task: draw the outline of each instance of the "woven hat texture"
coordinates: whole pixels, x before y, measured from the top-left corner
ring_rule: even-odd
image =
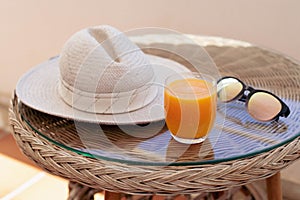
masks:
[[[81,30],[70,37],[63,46],[59,56],[50,59],[35,66],[21,77],[18,82],[16,88],[16,94],[21,102],[33,109],[55,116],[61,117],[72,120],[94,123],[114,125],[127,124],[141,124],[164,120],[163,96],[164,84],[167,77],[175,73],[190,71],[186,66],[175,59],[171,53],[159,54],[160,50],[155,47],[155,44],[161,44],[168,49],[176,49],[181,47],[180,44],[167,43],[163,43],[160,35],[155,35],[151,38],[145,37],[128,37],[123,33],[112,27],[105,25],[91,27]],[[193,48],[189,51],[193,52]]]
[[[157,96],[157,87],[153,84],[154,76],[154,71],[148,59],[142,51],[121,32],[111,26],[103,25],[84,29],[76,33],[67,41],[63,47],[59,61],[60,77],[59,94],[66,103],[75,108],[83,111],[95,113],[106,113],[104,114],[129,112],[143,107],[150,103]]]

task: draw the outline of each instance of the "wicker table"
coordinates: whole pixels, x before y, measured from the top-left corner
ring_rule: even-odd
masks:
[[[111,126],[102,126],[105,138],[95,134],[95,125],[78,122],[49,115],[30,108],[18,101],[18,96],[14,97],[10,111],[10,119],[14,132],[14,136],[21,150],[38,165],[50,173],[69,179],[70,199],[92,199],[94,194],[102,190],[106,191],[105,198],[110,199],[119,199],[123,193],[128,198],[136,199],[130,195],[156,195],[152,198],[163,199],[165,195],[171,195],[175,198],[192,198],[191,194],[202,193],[195,198],[200,199],[211,192],[217,192],[209,197],[213,198],[226,199],[235,188],[251,183],[256,180],[266,179],[269,199],[281,199],[280,178],[280,170],[291,164],[300,157],[299,116],[299,88],[300,68],[297,62],[279,54],[245,43],[240,44],[236,41],[224,40],[220,38],[206,38],[207,43],[205,48],[217,65],[221,73],[225,75],[234,75],[251,85],[268,89],[282,97],[291,108],[291,115],[286,119],[282,119],[278,122],[263,124],[251,120],[245,111],[240,110],[245,106],[234,102],[225,115],[225,121],[215,143],[206,142],[201,145],[194,145],[187,147],[175,142],[168,136],[166,127],[162,128],[157,135],[137,139],[134,135],[127,135],[122,132],[122,128]],[[149,48],[146,53],[167,57],[164,52]],[[204,38],[192,36],[196,41]],[[173,59],[184,64],[181,59]],[[78,134],[78,130],[83,131],[83,135]],[[207,141],[214,141],[213,136]],[[252,195],[259,199],[259,195]],[[125,154],[119,153],[120,149]],[[82,137],[86,137],[84,143]],[[157,144],[161,146],[153,148]],[[181,194],[186,196],[177,196]]]

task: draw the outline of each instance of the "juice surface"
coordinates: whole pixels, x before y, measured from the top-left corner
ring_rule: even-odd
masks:
[[[203,137],[207,135],[211,129],[213,125],[216,113],[216,92],[212,85],[212,84],[200,79],[191,78],[187,79],[177,80],[169,84],[166,88],[164,92],[164,100],[165,112],[166,118],[165,118],[167,126],[172,134],[178,137],[186,139],[194,139]]]

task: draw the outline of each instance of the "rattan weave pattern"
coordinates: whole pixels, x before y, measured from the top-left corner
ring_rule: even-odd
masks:
[[[259,179],[263,179],[270,176],[289,165],[300,157],[300,137],[297,137],[292,141],[267,152],[246,158],[213,164],[178,166],[157,166],[135,165],[90,158],[82,156],[55,145],[32,130],[22,118],[20,112],[18,98],[14,97],[10,111],[10,121],[14,131],[14,136],[18,144],[24,153],[41,167],[51,173],[96,189],[103,189],[107,191],[120,192],[130,194],[188,194],[202,192],[211,192],[223,190],[246,184]],[[241,111],[239,107],[226,114],[227,123],[224,131],[235,133],[233,138],[242,139],[247,143],[247,137],[253,137],[259,141],[256,145],[264,147],[264,143],[271,143],[277,140],[284,140],[288,134],[296,135],[299,128],[299,105],[300,97],[299,86],[300,68],[298,64],[287,58],[254,46],[240,47],[210,45],[205,47],[219,68],[221,74],[237,76],[247,83],[257,87],[265,88],[288,100],[292,111],[291,116],[283,122],[288,126],[266,126],[249,122],[249,117],[245,116],[246,111]],[[153,54],[168,57],[164,52],[148,49]],[[34,122],[39,123],[39,116],[31,116]],[[66,141],[70,141],[68,137],[72,137],[72,133],[66,133],[65,137]],[[261,131],[268,136],[261,139]],[[248,148],[254,148],[249,143]],[[185,47],[183,44],[182,49],[190,49]],[[237,138],[236,134],[243,137]],[[260,67],[265,66],[263,71]],[[254,132],[248,133],[250,129]],[[176,61],[182,63],[180,59]],[[224,151],[227,149],[219,149]]]
[[[180,194],[170,195],[162,197],[163,196],[145,195],[140,195],[120,194],[121,200],[153,200],[157,199],[166,200],[208,200],[206,199],[213,200],[238,199],[246,199],[265,200],[266,196],[264,191],[259,184],[248,184],[245,186],[236,187],[229,190],[216,192],[212,193],[208,192],[204,192],[192,194],[183,194],[185,195]],[[99,190],[88,187],[75,182],[69,182],[69,193],[68,200],[93,200],[96,193],[106,193],[102,190]]]
[[[209,139],[200,145],[192,145],[189,149],[171,140],[167,129],[163,128],[163,123],[159,122],[153,126],[133,128],[128,129],[120,126],[99,127],[98,124],[88,124],[51,116],[22,105],[19,111],[26,121],[40,134],[52,139],[58,144],[86,155],[97,156],[103,159],[129,163],[138,163],[144,165],[177,165],[207,163],[226,161],[253,155],[264,152],[277,147],[296,138],[300,133],[299,115],[300,111],[299,79],[300,75],[300,67],[298,63],[282,55],[254,46],[236,46],[226,45],[226,40],[221,40],[204,47],[217,65],[221,75],[234,75],[253,87],[268,90],[281,97],[290,106],[291,112],[289,118],[281,118],[279,122],[261,123],[251,119],[243,103],[235,102],[218,106],[218,116],[225,117],[225,121],[217,120],[215,124],[215,130],[209,135]],[[140,44],[147,53],[174,60],[193,70],[189,62],[174,54],[161,50],[160,46],[170,49],[175,49],[184,54],[197,52],[198,46],[187,44],[176,44],[154,43],[158,37],[153,37],[150,44],[144,45]],[[224,44],[216,47],[215,44]],[[207,38],[202,38],[204,42]]]
[[[253,157],[210,165],[186,166],[166,166],[162,167],[152,166],[144,166],[128,165],[120,163],[88,158],[66,150],[52,144],[47,140],[39,136],[34,132],[23,122],[18,112],[17,99],[14,99],[10,112],[10,119],[14,132],[14,136],[21,150],[38,165],[47,171],[51,173],[88,186],[92,188],[103,189],[109,191],[119,192],[131,194],[184,194],[204,191],[209,192],[224,190],[233,187],[242,185],[259,179],[263,179],[268,177],[287,166],[300,157],[300,138],[266,153],[261,154]]]

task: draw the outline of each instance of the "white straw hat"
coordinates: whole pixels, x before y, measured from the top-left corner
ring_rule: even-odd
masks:
[[[74,34],[65,44],[59,57],[48,61],[37,66],[24,75],[19,81],[16,88],[16,93],[21,102],[37,110],[53,115],[81,121],[93,122],[107,124],[120,124],[145,123],[164,119],[163,106],[163,89],[164,79],[171,73],[178,71],[186,71],[185,67],[173,61],[159,57],[146,55],[132,42],[123,33],[110,26],[104,25],[85,29]]]
[[[66,42],[61,53],[59,64],[61,77],[60,82],[59,92],[62,98],[66,103],[75,108],[83,111],[95,113],[109,114],[129,112],[143,107],[150,103],[157,96],[157,86],[153,85],[154,77],[153,69],[149,61],[143,52],[122,33],[110,26],[99,26],[80,31],[75,34]]]

